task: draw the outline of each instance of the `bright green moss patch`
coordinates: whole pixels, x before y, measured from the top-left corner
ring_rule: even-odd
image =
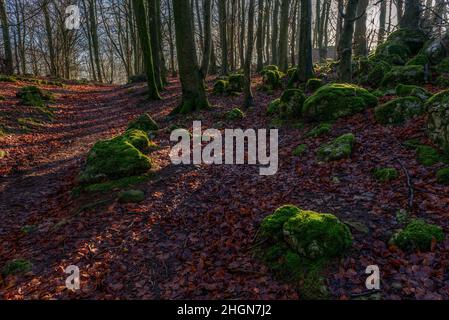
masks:
[[[281,79],[282,75],[281,72],[274,70],[266,70],[262,72],[263,76],[263,84],[262,89],[266,91],[277,89],[282,87]]]
[[[308,80],[306,84],[306,90],[310,92],[314,92],[318,89],[323,85],[322,80],[317,78],[312,78]]]
[[[449,185],[449,167],[448,167],[438,170],[436,174],[437,180],[438,183],[446,185]]]
[[[84,184],[100,182],[107,179],[117,179],[125,177],[139,175],[147,172],[151,167],[151,159],[142,153],[149,149],[150,143],[145,132],[138,130],[129,130],[122,135],[108,140],[102,140],[96,143],[91,150],[88,155],[85,168],[79,177],[79,181]]]
[[[300,116],[303,105],[305,100],[305,96],[301,89],[286,89],[280,98],[279,113],[280,118],[285,119],[290,119],[297,118]]]
[[[148,113],[144,113],[133,120],[129,122],[127,129],[128,130],[133,129],[140,130],[146,132],[153,131],[157,131],[159,128],[157,124]]]
[[[4,158],[4,156],[5,158],[7,154],[6,151],[2,150],[0,150],[0,160]],[[2,135],[0,131],[0,133],[0,138]]]
[[[226,114],[226,119],[231,120],[240,120],[244,118],[245,118],[245,114],[242,110],[238,108],[234,108]]]
[[[318,89],[313,95],[306,99],[302,110],[302,114],[306,119],[314,121],[323,121],[332,120],[357,113],[369,107],[373,107],[377,105],[377,98],[366,90],[355,85],[347,84],[340,84],[335,83],[326,85]]]
[[[401,97],[390,101],[375,108],[375,117],[378,122],[384,124],[401,124],[407,120],[422,114],[425,110],[422,102],[420,98],[414,97]]]
[[[416,148],[417,158],[418,162],[425,166],[431,166],[438,163],[442,161],[443,159],[442,155],[436,149],[429,146],[423,145],[421,145]]]
[[[116,189],[122,189],[139,184],[143,183],[147,181],[151,178],[149,175],[143,175],[141,176],[135,176],[127,177],[116,180],[108,181],[100,183],[92,184],[85,187],[82,190],[89,193],[102,192],[107,192]]]
[[[424,83],[424,66],[411,65],[409,66],[397,66],[392,68],[389,72],[385,74],[380,86],[387,87],[395,87],[398,83],[407,84],[414,84],[418,85]]]
[[[308,137],[317,137],[328,134],[330,133],[332,129],[332,125],[328,123],[322,123],[313,128],[308,132],[307,132],[305,136]]]
[[[45,122],[41,121],[41,120],[29,117],[25,118],[18,118],[17,121],[21,128],[26,130],[31,128],[42,127],[45,125]]]
[[[229,76],[228,83],[228,91],[232,93],[235,92],[243,92],[244,84],[244,75],[242,74],[233,74]]]
[[[26,225],[21,228],[21,232],[25,234],[29,234],[33,232],[37,229],[37,226],[35,225]]]
[[[437,73],[445,74],[449,73],[449,58],[444,58],[439,64],[435,66],[435,71],[439,72]]]
[[[221,79],[214,84],[213,91],[213,93],[219,95],[227,93],[229,85],[229,81]]]
[[[382,182],[384,182],[396,179],[398,176],[398,171],[394,168],[376,168],[372,170],[374,177],[378,180]]]
[[[444,234],[442,228],[439,226],[426,223],[424,220],[417,219],[413,219],[406,227],[395,234],[393,236],[390,240],[390,243],[395,245],[399,247],[404,250],[416,250],[427,251],[431,249],[432,241],[441,242],[444,238]]]
[[[32,264],[30,261],[23,259],[14,259],[14,260],[7,262],[2,271],[2,274],[5,276],[19,274],[26,273],[32,270]]]
[[[267,115],[275,115],[279,114],[280,109],[281,99],[279,98],[270,102],[267,108]]]
[[[399,84],[396,88],[395,90],[397,95],[401,97],[405,97],[410,96],[416,97],[422,100],[423,101],[425,101],[433,95],[428,92],[428,91],[421,87],[413,85],[409,85]]]
[[[292,153],[295,156],[299,156],[303,154],[308,151],[308,146],[305,144],[301,144],[294,148],[294,149]]]
[[[429,61],[426,55],[424,54],[418,54],[407,62],[406,65],[420,65],[425,66],[423,65],[429,64]]]
[[[27,106],[44,107],[49,101],[53,100],[53,95],[49,92],[41,89],[35,86],[26,86],[19,89],[16,96],[21,99],[22,104]]]
[[[261,234],[265,237],[267,237],[278,241],[283,239],[283,226],[286,221],[299,213],[300,209],[295,206],[291,205],[284,205],[276,210],[272,215],[265,217],[261,224]]]
[[[355,137],[352,133],[348,133],[341,136],[335,139],[329,143],[322,146],[317,150],[317,155],[320,160],[329,161],[337,160],[350,157],[353,147],[355,143]]]
[[[123,191],[119,193],[118,198],[119,202],[124,203],[135,203],[142,202],[145,198],[144,192],[140,190],[126,190],[128,191]]]

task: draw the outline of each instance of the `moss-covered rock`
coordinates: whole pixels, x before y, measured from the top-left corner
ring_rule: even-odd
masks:
[[[404,250],[417,250],[426,251],[430,250],[433,241],[440,242],[444,240],[444,234],[442,228],[439,226],[426,223],[424,220],[417,219],[413,219],[406,227],[395,234],[393,236],[390,240],[390,243],[395,245],[399,247]]]
[[[13,259],[15,260],[8,261],[2,270],[2,274],[5,276],[24,273],[30,272],[32,268],[32,264],[30,261],[23,259]]]
[[[353,147],[355,143],[355,137],[352,133],[348,133],[338,137],[330,142],[318,148],[317,155],[320,160],[329,161],[337,160],[350,157],[352,153]]]
[[[308,80],[306,84],[306,90],[309,92],[314,92],[318,89],[323,86],[323,83],[321,79],[316,78],[312,78]]]
[[[435,83],[437,86],[444,87],[449,87],[449,74],[441,74],[436,78]]]
[[[431,166],[438,163],[442,161],[443,159],[442,155],[434,148],[429,146],[423,145],[419,145],[416,149],[417,158],[418,162],[425,166]]]
[[[328,134],[330,133],[332,129],[332,125],[329,123],[320,123],[320,124],[311,129],[309,132],[307,132],[305,136],[308,137],[318,137],[322,135]]]
[[[244,75],[242,74],[233,74],[229,76],[228,83],[228,92],[232,92],[230,93],[237,92],[243,92],[244,84]]]
[[[229,81],[220,79],[222,80],[217,80],[213,88],[213,93],[218,95],[227,93],[229,85]]]
[[[281,99],[279,98],[270,102],[267,108],[267,115],[277,115],[279,114],[280,110]]]
[[[394,168],[376,168],[372,170],[374,177],[378,180],[382,182],[384,182],[396,179],[398,176],[398,171]]]
[[[263,84],[262,89],[266,91],[277,89],[282,87],[281,78],[281,74],[279,71],[271,70],[265,70],[263,73]]]
[[[301,111],[305,100],[306,99],[304,93],[299,89],[286,89],[280,99],[279,112],[279,116],[283,119],[288,119],[297,118],[301,115]]]
[[[240,120],[244,118],[245,118],[245,114],[242,110],[238,108],[234,108],[226,114],[226,119],[231,120]]]
[[[391,64],[400,65],[404,65],[410,56],[411,54],[410,49],[404,44],[398,41],[387,41],[378,46],[376,50],[376,55],[379,60],[383,60]]]
[[[449,90],[445,90],[433,96],[427,101],[426,106],[428,113],[427,127],[430,138],[445,152],[449,153]]]
[[[443,59],[439,64],[434,67],[435,71],[440,74],[449,74],[449,57],[444,59]]]
[[[306,152],[308,151],[308,146],[305,144],[301,144],[294,148],[294,149],[292,153],[295,156],[300,156]]]
[[[53,99],[53,95],[49,92],[41,89],[35,86],[26,86],[19,89],[16,96],[21,99],[22,104],[27,106],[44,107],[47,103]]]
[[[306,99],[302,110],[302,114],[305,119],[316,121],[323,121],[332,120],[357,113],[369,107],[373,107],[377,105],[377,98],[365,89],[359,87],[355,85],[347,84],[339,84],[335,83],[326,85],[318,89],[313,95]]]
[[[443,168],[437,171],[436,175],[437,179],[437,182],[441,184],[448,185],[449,183],[449,167],[445,167],[447,168]]]
[[[274,213],[264,218],[261,224],[261,233],[263,237],[266,237],[276,241],[280,241],[284,238],[283,227],[287,220],[295,216],[300,213],[300,209],[293,205],[284,205],[276,210]]]
[[[400,97],[404,97],[411,96],[416,97],[422,100],[423,101],[425,101],[433,95],[423,88],[415,85],[409,85],[399,84],[396,88],[396,94]]]
[[[382,60],[372,63],[372,67],[366,73],[362,73],[359,75],[360,83],[365,84],[367,84],[375,87],[379,86],[385,74],[386,73],[391,69],[391,65],[390,64]]]
[[[127,129],[127,130],[131,130],[134,129],[144,131],[144,132],[157,131],[159,128],[157,124],[148,113],[144,113],[133,120],[129,122]]]
[[[419,54],[414,57],[407,62],[406,65],[419,65],[423,66],[430,63],[426,55],[421,53],[422,54]]]
[[[449,55],[448,45],[449,43],[449,33],[445,32],[441,38],[437,38],[432,41],[427,43],[423,50],[426,55],[432,64],[435,65],[439,64],[444,59]]]
[[[377,122],[384,124],[401,124],[407,120],[422,114],[425,111],[423,102],[419,98],[415,97],[401,97],[390,101],[375,108],[375,117]]]
[[[296,215],[290,218],[284,223],[283,228],[284,238],[289,245],[301,255],[310,259],[329,258],[340,256],[352,245],[352,236],[348,227],[337,219],[334,215],[318,213],[313,211],[300,210]]]
[[[136,203],[141,202],[145,199],[144,192],[140,190],[127,190],[125,191],[121,191],[118,196],[118,198],[119,202],[124,203]]]
[[[129,176],[133,176],[142,174],[148,171],[151,167],[152,161],[143,152],[147,151],[150,145],[146,132],[138,130],[129,130],[124,134],[108,140],[102,140],[96,143],[90,151],[87,157],[85,168],[79,177],[79,181],[84,184],[100,182],[106,179],[117,179]]]
[[[424,67],[419,65],[410,65],[408,66],[396,66],[392,68],[389,72],[385,74],[381,82],[381,86],[386,87],[395,87],[398,83],[407,84],[423,84],[425,81]]]
[[[402,28],[394,32],[389,35],[386,42],[393,42],[400,43],[406,46],[408,50],[412,55],[416,55],[421,50],[428,39],[425,33],[420,30],[414,30]]]

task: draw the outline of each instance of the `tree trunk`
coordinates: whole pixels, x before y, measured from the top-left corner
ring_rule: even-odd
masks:
[[[221,74],[224,75],[228,74],[228,59],[227,36],[227,21],[226,4],[226,0],[218,0],[219,23],[220,34],[221,54]]]
[[[204,32],[204,48],[201,66],[201,73],[204,79],[205,79],[208,73],[209,66],[211,58],[211,41],[212,43],[211,34],[211,0],[204,0],[203,5]]]
[[[156,0],[147,0],[148,7],[149,29],[149,33],[152,51],[152,56],[154,72],[155,81],[159,91],[163,90],[163,86],[161,74],[162,74],[161,69],[161,58],[159,52],[160,45],[159,42],[158,25],[158,21],[157,16],[158,16]]]
[[[172,78],[176,76],[175,62],[174,55],[173,25],[171,7],[171,1],[167,0],[168,20],[169,43],[170,57],[170,64]]]
[[[339,68],[339,78],[341,82],[351,82],[352,78],[352,44],[354,29],[354,21],[356,17],[357,8],[359,0],[348,0],[345,12],[344,20],[344,24],[340,41],[341,56]]]
[[[292,66],[296,65],[295,49],[296,45],[297,31],[297,22],[298,6],[299,0],[295,0],[293,9],[292,26],[291,36],[290,45],[290,56],[291,64]]]
[[[301,82],[305,82],[309,79],[313,77],[312,50],[312,0],[301,0],[301,10],[300,31],[299,48],[301,49],[299,53],[298,66],[298,77]]]
[[[400,27],[406,29],[415,30],[419,29],[420,15],[420,0],[409,0],[405,2],[405,9],[404,14],[401,19],[400,22]]]
[[[244,108],[249,108],[253,103],[253,96],[251,86],[251,65],[253,52],[254,42],[254,15],[255,0],[250,0],[248,14],[248,28],[247,45],[247,49],[245,61],[244,72]]]
[[[194,27],[188,1],[182,0],[173,0],[173,5],[176,39],[176,43],[179,71],[182,88],[182,102],[172,113],[188,113],[205,108],[209,108],[209,104],[207,99],[203,81],[198,63],[196,49],[194,39]]]
[[[275,1],[274,6],[274,8],[272,20],[272,32],[271,53],[272,56],[271,60],[271,64],[276,65],[278,65],[278,30],[279,24],[278,26],[279,20],[278,22],[279,14],[279,1],[281,0],[273,0]]]
[[[289,2],[292,0],[282,0],[281,5],[281,19],[280,24],[279,47],[279,66],[282,71],[286,72],[288,68],[288,36],[289,14]]]
[[[264,45],[263,30],[264,4],[264,0],[259,0],[258,3],[258,13],[257,17],[258,17],[257,38],[257,71],[261,71],[263,67],[263,49]]]
[[[387,0],[382,0],[380,3],[380,10],[379,23],[378,40],[378,44],[382,43],[384,39],[386,31],[386,22],[387,4]]]
[[[336,48],[337,54],[336,60],[340,60],[341,56],[341,52],[340,43],[343,25],[343,18],[341,14],[342,11],[343,13],[344,7],[344,0],[338,0],[337,3],[337,17],[336,36],[335,44]]]
[[[53,38],[52,34],[50,17],[48,11],[48,4],[47,0],[44,0],[43,5],[42,3],[42,8],[44,16],[47,39],[49,53],[50,65],[50,74],[52,77],[56,77],[57,75],[56,65],[55,60],[55,56],[53,42]]]
[[[2,27],[2,32],[4,45],[5,55],[5,73],[9,75],[13,73],[13,58],[10,39],[9,32],[9,24],[5,5],[4,0],[0,0],[0,20]]]
[[[157,100],[161,99],[158,89],[155,77],[153,62],[153,57],[151,43],[149,37],[148,28],[148,24],[146,18],[146,13],[143,0],[133,0],[133,5],[135,16],[138,34],[142,51],[145,70],[147,77],[148,86],[149,94],[150,99],[154,99]]]
[[[356,17],[358,18],[355,23],[354,40],[355,44],[354,45],[354,52],[355,56],[367,56],[368,51],[367,38],[366,31],[367,33],[366,21],[367,23],[367,13],[366,13],[369,1],[367,0],[359,0],[358,3]]]
[[[404,0],[396,0],[397,16],[398,24],[399,24],[402,18],[403,14],[403,4]],[[392,1],[394,0],[390,0]]]

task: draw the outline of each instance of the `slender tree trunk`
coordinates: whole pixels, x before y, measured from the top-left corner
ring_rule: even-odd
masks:
[[[96,63],[97,78],[99,82],[103,82],[103,79],[101,69],[100,55],[97,28],[96,10],[95,5],[95,0],[90,0],[89,3],[89,9],[90,29],[92,39],[92,43],[95,65]]]
[[[254,100],[251,87],[251,65],[253,53],[254,41],[254,23],[255,17],[254,19],[255,13],[254,15],[255,0],[250,0],[248,14],[248,27],[247,48],[244,71],[244,108],[248,108],[252,106]]]
[[[259,0],[258,3],[258,12],[257,17],[258,17],[257,38],[257,71],[261,71],[263,67],[263,49],[264,45],[263,30],[264,4],[264,0]]]
[[[276,65],[278,65],[278,37],[279,17],[279,4],[280,0],[274,0],[274,8],[272,20],[272,32],[271,53],[272,57],[271,62],[271,64]]]
[[[161,99],[155,77],[153,61],[152,49],[148,31],[148,24],[146,18],[146,13],[144,4],[143,0],[133,0],[133,5],[137,28],[138,35],[140,40],[140,44],[142,49],[145,72],[147,76],[149,95],[150,99],[158,100]]]
[[[289,14],[289,2],[292,0],[282,0],[281,5],[281,19],[280,24],[279,47],[279,66],[282,71],[286,72],[288,68],[288,36]]]
[[[223,75],[228,74],[228,59],[227,36],[227,21],[226,4],[226,0],[218,0],[219,23],[220,34],[221,54],[221,74]]]
[[[400,23],[400,27],[408,29],[415,30],[419,29],[420,15],[420,0],[407,0],[405,3],[405,9],[404,14],[401,18]]]
[[[299,46],[301,49],[299,53],[298,66],[298,77],[301,82],[305,82],[309,79],[313,77],[312,50],[312,0],[301,0],[301,12],[300,29],[300,33]]]
[[[323,30],[324,36],[324,40],[321,51],[320,56],[324,62],[327,58],[329,41],[328,40],[329,34],[328,32],[329,20],[331,5],[331,0],[326,0],[326,11],[324,21],[324,32]]]
[[[240,43],[239,47],[240,53],[239,51],[240,57],[240,65],[242,69],[244,68],[245,60],[245,49],[244,51],[245,45],[244,47],[245,35],[246,26],[245,21],[246,23],[245,14],[245,0],[243,0],[240,2],[240,17],[241,15],[240,24]]]
[[[159,51],[160,45],[159,41],[158,26],[158,22],[157,16],[158,18],[157,5],[156,0],[147,0],[148,8],[149,29],[149,33],[152,51],[152,56],[154,72],[155,81],[159,91],[163,90],[163,86],[161,74],[161,59]]]
[[[203,5],[204,32],[204,48],[201,66],[201,73],[204,79],[205,79],[208,73],[209,66],[211,58],[211,50],[212,46],[211,45],[212,41],[211,34],[211,6],[212,0],[204,0]]]
[[[379,23],[378,40],[378,44],[382,43],[385,37],[386,29],[386,22],[387,4],[387,0],[382,0],[380,3],[380,8]]]
[[[402,19],[403,13],[403,8],[404,0],[396,0],[397,15],[398,25]]]
[[[13,58],[10,39],[9,30],[9,24],[5,5],[4,0],[0,0],[0,20],[2,27],[2,32],[4,45],[5,55],[5,70],[6,74],[12,74],[13,72]]]
[[[296,46],[297,30],[297,23],[298,17],[297,19],[298,9],[298,1],[300,0],[295,0],[293,7],[292,27],[290,45],[290,56],[291,64],[292,66],[296,65],[296,61],[295,50]]]
[[[337,13],[337,17],[336,36],[335,45],[337,53],[337,60],[341,60],[341,52],[340,43],[343,25],[343,18],[341,14],[342,11],[343,13],[344,7],[344,0],[338,0],[337,3],[337,9],[338,7]]]
[[[172,113],[187,113],[206,108],[209,108],[209,103],[207,99],[205,89],[198,62],[193,32],[194,28],[188,1],[182,0],[173,0],[173,5],[176,39],[176,44],[179,70],[182,88],[182,102]]]
[[[359,0],[357,8],[357,19],[355,23],[354,40],[355,43],[354,48],[354,52],[355,56],[365,56],[368,54],[367,35],[367,28],[366,24],[367,20],[367,13],[366,13],[369,1],[367,0]]]
[[[321,11],[321,0],[315,0],[315,22],[313,32],[313,40],[312,47],[318,47],[318,35],[320,27],[321,19],[320,13]]]
[[[359,0],[348,0],[346,7],[344,19],[344,24],[340,41],[341,55],[340,63],[339,68],[339,78],[341,82],[351,82],[352,78],[352,44],[354,29],[354,22],[356,17],[357,9],[358,4]]]
[[[44,16],[47,39],[49,53],[50,63],[50,74],[52,77],[56,77],[57,75],[56,65],[55,60],[55,56],[53,42],[53,38],[52,34],[50,17],[48,11],[48,2],[49,1],[45,0],[42,4],[42,9]]]
[[[174,77],[176,76],[175,62],[174,53],[174,47],[173,26],[171,5],[171,1],[167,0],[168,20],[168,26],[169,40],[170,60],[171,75]]]

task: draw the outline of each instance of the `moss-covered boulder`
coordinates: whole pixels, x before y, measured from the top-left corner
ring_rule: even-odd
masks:
[[[428,113],[427,127],[429,136],[434,142],[440,146],[440,148],[446,152],[449,152],[449,90],[445,90],[433,96],[427,101],[426,106]]]
[[[143,152],[147,151],[150,145],[147,134],[139,130],[128,130],[124,134],[108,140],[102,140],[96,143],[90,151],[87,157],[85,167],[79,177],[80,183],[87,184],[98,182],[108,179],[115,179],[142,174],[148,171],[151,167],[152,161]]]
[[[437,73],[442,74],[449,74],[449,57],[444,59],[441,62],[435,66],[434,69]]]
[[[449,33],[445,32],[443,36],[440,38],[435,39],[427,44],[424,49],[424,52],[432,64],[436,65],[440,63],[442,61],[449,56]]]
[[[308,80],[306,84],[306,90],[309,92],[314,92],[318,89],[323,86],[323,81],[320,79],[316,78],[312,78]]]
[[[232,93],[235,92],[243,92],[244,84],[244,75],[242,74],[233,74],[229,76],[228,83],[228,91]]]
[[[318,148],[317,152],[317,156],[320,160],[329,161],[337,160],[350,157],[352,153],[353,147],[355,143],[355,137],[352,133],[348,133],[338,137],[330,142]]]
[[[398,176],[399,175],[397,170],[394,168],[374,168],[372,172],[377,181],[385,182],[396,179]]]
[[[288,119],[297,118],[301,115],[301,111],[305,100],[306,100],[304,93],[299,89],[286,89],[280,98],[279,113],[280,118],[284,119]]]
[[[429,61],[426,55],[421,53],[411,59],[405,64],[408,65],[419,65],[423,66],[429,64]]]
[[[245,114],[242,110],[238,108],[234,108],[226,114],[226,119],[229,120],[241,120],[241,119],[245,118]]]
[[[281,74],[279,71],[273,70],[265,70],[263,73],[263,84],[262,89],[266,91],[269,91],[280,88],[282,87],[281,78]]]
[[[270,102],[267,108],[267,115],[278,115],[279,113],[281,101],[281,99],[279,98]]]
[[[137,203],[141,202],[145,199],[144,192],[140,190],[127,190],[125,191],[121,191],[118,196],[118,198],[119,202],[124,203]]]
[[[396,94],[400,97],[404,97],[411,96],[416,97],[422,100],[423,101],[425,101],[433,95],[423,88],[415,85],[408,85],[400,84],[395,88]]]
[[[395,66],[387,73],[384,76],[381,83],[381,86],[386,87],[395,87],[398,83],[407,84],[417,84],[417,85],[425,83],[425,78],[424,67],[419,65],[410,65],[408,66]]]
[[[21,99],[22,104],[27,106],[44,107],[49,101],[53,100],[53,96],[49,91],[43,90],[38,87],[34,86],[26,86],[19,89],[16,96]]]
[[[404,229],[394,234],[390,240],[390,244],[394,244],[404,250],[417,250],[426,251],[430,250],[433,241],[440,242],[444,240],[444,234],[442,228],[439,226],[426,223],[424,220],[418,219],[413,219]]]
[[[320,124],[311,129],[309,132],[307,132],[305,136],[308,137],[313,137],[315,138],[320,136],[325,135],[330,133],[332,129],[332,125],[329,123],[320,123]]]
[[[395,65],[404,65],[409,58],[411,54],[410,49],[404,44],[398,41],[387,41],[384,43],[379,45],[376,50],[376,56],[378,60],[382,60]]]
[[[449,167],[445,167],[447,168],[443,168],[437,171],[436,175],[437,181],[438,183],[446,185],[449,185]]]
[[[407,120],[422,114],[425,111],[423,102],[419,98],[415,97],[401,97],[390,101],[375,108],[375,117],[378,122],[382,124],[401,124]]]
[[[280,241],[284,238],[283,227],[286,221],[300,213],[300,209],[293,205],[284,205],[276,210],[274,213],[264,218],[261,224],[261,233],[263,237],[266,237],[276,241]]]
[[[326,85],[320,88],[304,102],[302,114],[305,119],[315,121],[323,121],[332,120],[357,113],[369,107],[373,107],[377,105],[377,98],[365,89],[352,84],[339,84],[335,83]]]
[[[421,50],[428,39],[425,33],[420,30],[414,30],[402,28],[390,34],[385,42],[394,42],[402,44],[406,46],[408,50],[412,55],[416,55]]]
[[[229,81],[220,79],[221,80],[217,80],[213,88],[213,93],[218,95],[227,93],[229,85]]]
[[[436,85],[444,88],[449,87],[449,74],[441,74],[435,79],[435,83]]]
[[[133,120],[129,122],[127,129],[128,130],[134,130],[132,129],[138,130],[145,131],[143,132],[157,131],[159,128],[157,124],[148,113],[144,113]]]
[[[297,214],[290,218],[284,223],[283,228],[284,238],[289,245],[301,255],[310,259],[329,258],[340,256],[352,245],[352,236],[348,227],[337,219],[334,215],[318,213],[313,211],[300,210]]]
[[[369,85],[375,87],[379,86],[385,74],[386,73],[391,69],[391,65],[388,63],[384,61],[381,60],[379,61],[372,62],[367,72],[360,72],[359,76],[358,76],[360,83]]]

